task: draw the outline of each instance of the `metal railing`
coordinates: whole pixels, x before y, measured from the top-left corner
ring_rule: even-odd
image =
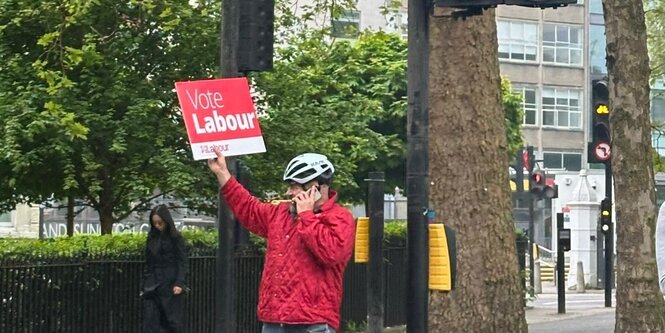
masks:
[[[106,332],[141,332],[142,304],[138,295],[144,266],[143,258],[124,258],[116,260],[88,258],[80,258],[67,262],[43,259],[39,264],[25,264],[0,261],[0,332],[7,333]],[[190,257],[190,282],[191,290],[187,297],[187,326],[189,332],[214,332],[216,314],[214,297],[215,293],[215,255]],[[261,325],[256,316],[256,306],[258,302],[258,290],[263,264],[263,254],[250,255],[242,254],[236,257],[237,287],[237,321],[238,333],[260,332]],[[406,273],[406,250],[402,248],[389,248],[384,251],[386,296],[384,302],[386,327],[405,323]],[[342,313],[343,322],[363,323],[366,319],[367,296],[366,266],[350,262],[345,273]]]

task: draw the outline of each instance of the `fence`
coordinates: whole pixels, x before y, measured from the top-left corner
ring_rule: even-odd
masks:
[[[52,262],[46,259],[40,264],[27,265],[0,261],[0,332],[13,333],[100,332],[104,333],[127,332],[140,332],[142,312],[140,299],[138,293],[144,265],[142,258],[124,258],[117,260],[107,260],[91,258],[81,258],[67,262]],[[215,305],[215,256],[195,256],[190,259],[190,285],[192,289],[188,297],[188,332],[214,332],[216,316]],[[260,333],[260,324],[256,318],[256,305],[258,301],[258,289],[264,256],[240,254],[236,256],[237,288],[237,333]],[[387,291],[384,303],[385,315],[385,325],[391,326],[405,323],[406,252],[405,248],[391,248],[385,250],[385,287]],[[363,323],[366,319],[366,265],[350,263],[345,273],[342,313],[343,322]]]

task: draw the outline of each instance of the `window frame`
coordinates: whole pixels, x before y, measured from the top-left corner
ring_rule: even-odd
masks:
[[[540,102],[541,126],[544,128],[552,128],[570,130],[583,130],[583,93],[581,88],[545,86],[541,88]],[[567,115],[567,125],[562,125],[558,115],[565,111]],[[554,116],[554,124],[546,124],[546,114],[551,112]],[[564,97],[559,98],[559,92],[563,92],[566,91],[566,96],[567,104],[559,104],[559,100]],[[571,92],[577,92],[577,106],[571,106]],[[578,126],[574,127],[570,125],[573,118],[570,116],[574,114],[577,115]],[[544,101],[547,98],[554,98],[554,104],[548,104]],[[549,91],[553,91],[554,95],[551,97],[546,93]],[[575,110],[570,109],[575,108]]]
[[[547,169],[554,169],[570,171],[579,171],[582,169],[582,165],[583,161],[582,158],[583,153],[577,152],[563,151],[565,152],[559,151],[543,151],[542,160],[543,158],[543,167]],[[579,157],[580,162],[577,170],[571,169],[566,168],[565,159],[566,155]],[[546,155],[558,155],[560,164],[557,167],[545,165],[546,159],[547,161]]]
[[[540,126],[540,118],[539,95],[539,90],[538,86],[525,84],[514,84],[513,91],[521,94],[523,99],[522,104],[523,110],[524,112],[522,124],[523,126],[536,127]],[[533,91],[535,100],[534,103],[529,103],[528,106],[525,96],[525,90]],[[527,113],[532,111],[534,119],[534,123],[527,123]]]
[[[14,227],[14,211],[11,211],[0,214],[0,227]]]
[[[541,52],[542,56],[541,60],[543,64],[564,66],[573,67],[584,67],[584,27],[580,25],[559,24],[553,23],[545,23],[542,25],[541,44]],[[546,40],[545,37],[546,31],[548,27],[554,27],[554,41]],[[567,29],[567,41],[559,41],[559,28],[563,28]],[[567,51],[568,62],[558,61],[559,51]],[[571,29],[576,29],[577,33],[578,43],[574,44],[570,43],[571,37]],[[579,63],[572,63],[572,57],[573,51],[577,51],[578,55]],[[546,50],[553,50],[553,60],[546,60]]]
[[[360,10],[347,9],[343,9],[341,14],[337,17],[331,18],[331,22],[330,35],[333,37],[338,38],[353,39],[357,38],[360,33],[361,29],[361,23],[362,19]],[[351,34],[345,32],[347,26],[352,24],[357,26],[356,31]],[[336,30],[336,24],[341,24],[344,26],[344,30],[340,32]]]
[[[540,28],[538,23],[534,21],[510,20],[505,20],[499,19],[497,23],[498,56],[500,61],[504,61],[524,63],[538,63],[540,56],[540,42],[539,38],[540,34]],[[514,25],[521,25],[522,39],[513,38],[512,34]],[[517,48],[521,46],[523,58],[512,58],[512,54],[520,54],[518,53],[512,53],[513,47]],[[528,34],[526,28],[532,26],[535,30],[532,35],[536,38],[532,41],[525,38]],[[502,24],[507,24],[508,36],[504,36],[500,33]],[[532,60],[527,58],[527,48],[533,48],[534,52]],[[507,47],[507,57],[501,57],[502,47]]]

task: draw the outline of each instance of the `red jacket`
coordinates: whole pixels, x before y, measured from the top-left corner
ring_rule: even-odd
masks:
[[[319,212],[307,211],[300,213],[294,221],[289,212],[289,202],[276,205],[261,202],[253,196],[233,178],[226,183],[221,192],[230,208],[241,223],[251,232],[267,238],[267,251],[259,293],[258,317],[262,322],[273,323],[298,324],[328,323],[339,331],[344,269],[352,254],[354,242],[355,226],[354,219],[348,210],[335,203],[337,194],[331,191],[330,199],[324,203]]]

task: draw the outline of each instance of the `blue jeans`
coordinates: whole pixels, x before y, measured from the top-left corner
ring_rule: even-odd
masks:
[[[262,333],[337,333],[330,325],[326,324],[296,325],[284,324],[280,324],[264,323],[262,330]]]

